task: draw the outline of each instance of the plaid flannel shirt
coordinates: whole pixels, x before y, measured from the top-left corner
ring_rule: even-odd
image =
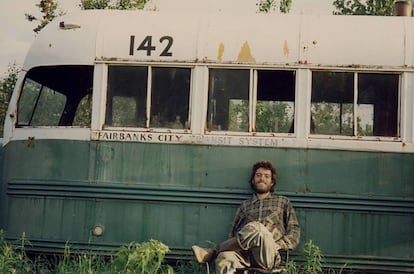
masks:
[[[243,202],[236,212],[231,231],[230,236],[234,237],[239,230],[245,225],[250,222],[255,221],[261,222],[272,234],[275,241],[281,248],[286,250],[293,249],[299,244],[300,238],[300,227],[293,207],[287,197],[272,194],[261,200],[254,194],[252,198]]]

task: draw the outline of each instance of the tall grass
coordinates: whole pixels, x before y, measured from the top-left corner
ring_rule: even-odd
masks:
[[[304,263],[298,264],[293,260],[289,260],[286,264],[282,269],[282,273],[287,274],[321,274],[325,273],[334,274],[342,274],[343,270],[344,270],[345,266],[344,266],[338,270],[333,268],[327,269],[323,269],[323,254],[320,248],[315,244],[310,239],[304,246],[302,252],[302,256],[304,259]]]
[[[149,274],[174,274],[174,268],[164,262],[165,256],[170,250],[166,245],[159,241],[150,239],[148,242],[138,243],[131,243],[125,246],[119,248],[115,256],[105,256],[92,253],[80,253],[71,251],[69,244],[65,244],[64,255],[50,258],[38,256],[32,258],[27,255],[24,246],[31,243],[25,240],[24,233],[20,244],[11,244],[5,241],[4,231],[0,230],[0,273],[21,274],[30,274],[34,273],[51,274],[99,274],[128,274],[132,273]],[[192,273],[191,271],[186,273]]]
[[[40,256],[34,259],[30,259],[26,254],[25,248],[25,244],[29,244],[28,243],[25,238],[24,232],[20,243],[12,244],[7,243],[4,239],[4,231],[0,229],[0,273],[14,273],[18,274],[35,273],[50,273],[48,269],[49,266],[46,260],[42,260]]]
[[[5,242],[4,231],[0,230],[0,273],[21,274],[37,273],[46,274],[128,274],[136,273],[143,274],[210,274],[209,265],[201,265],[192,260],[175,261],[172,265],[168,264],[165,260],[166,254],[170,251],[168,246],[159,241],[152,239],[146,242],[140,243],[133,242],[119,248],[114,256],[105,256],[92,253],[82,253],[71,251],[69,244],[65,244],[64,255],[48,258],[42,256],[30,257],[26,254],[25,245],[30,245],[30,242],[26,240],[24,233],[20,242],[14,243]],[[302,253],[304,260],[299,264],[291,259],[284,265],[282,271],[287,274],[320,274],[325,272],[322,267],[323,257],[321,250],[310,239],[304,246]],[[327,273],[334,274],[338,274],[342,273],[343,268],[338,271],[331,269]]]

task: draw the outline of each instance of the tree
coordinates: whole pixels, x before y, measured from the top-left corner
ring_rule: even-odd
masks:
[[[275,10],[277,6],[277,0],[259,0],[259,2],[255,5],[257,5],[259,9],[259,13],[270,13],[270,12]],[[293,0],[280,0],[279,7],[280,12],[283,13],[289,13],[291,7],[292,1]]]
[[[20,69],[14,62],[13,64],[9,64],[7,72],[5,74],[5,78],[4,76],[1,80],[0,78],[0,136],[3,136],[3,132],[4,122],[6,115],[10,99],[16,83],[17,79],[17,74],[19,73]]]
[[[58,3],[54,0],[42,0],[36,5],[40,10],[42,14],[43,14],[42,19],[38,19],[36,16],[29,14],[25,14],[27,20],[31,22],[34,21],[38,21],[39,23],[37,27],[32,30],[36,33],[37,33],[42,29],[51,21],[56,17],[59,16],[63,15],[65,13],[62,11],[58,10]]]
[[[144,5],[150,0],[81,0],[80,7],[82,10],[97,9],[112,9],[127,10],[142,9],[146,6]]]
[[[332,3],[335,8],[334,14],[339,15],[375,15],[390,16],[394,15],[395,4],[395,0],[340,0],[336,0]]]

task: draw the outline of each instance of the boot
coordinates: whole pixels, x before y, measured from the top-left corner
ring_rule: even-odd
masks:
[[[241,250],[241,248],[237,238],[233,237],[219,244],[212,248],[203,248],[196,245],[192,246],[192,250],[194,255],[195,256],[198,263],[202,264],[210,261],[219,253],[225,251],[236,251]]]
[[[192,251],[198,263],[203,264],[208,262],[212,260],[212,259],[216,254],[216,248],[205,248],[195,245],[192,246]]]

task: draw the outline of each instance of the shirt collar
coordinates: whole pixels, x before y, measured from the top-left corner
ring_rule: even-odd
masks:
[[[259,200],[257,196],[256,193],[253,193],[252,202],[260,201]],[[265,198],[262,200],[270,199],[272,197],[272,193],[268,193],[270,194]]]

